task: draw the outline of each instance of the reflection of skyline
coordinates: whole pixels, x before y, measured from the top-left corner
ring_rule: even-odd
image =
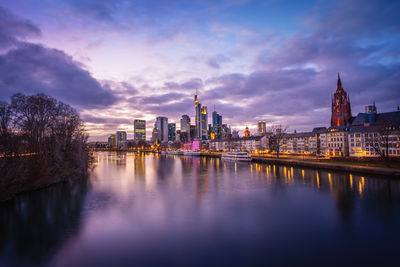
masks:
[[[382,177],[372,178],[341,172],[324,171],[313,169],[297,168],[288,166],[268,165],[253,163],[251,167],[252,177],[259,182],[264,179],[266,183],[277,186],[283,184],[287,186],[295,186],[301,184],[316,190],[324,192],[329,192],[334,196],[341,215],[344,220],[348,220],[352,215],[354,203],[356,198],[375,203],[378,206],[383,206],[388,213],[393,213],[394,209],[393,201],[399,203],[400,199],[400,185],[399,181]],[[279,177],[283,177],[280,181]]]
[[[397,181],[386,178],[376,178],[347,173],[287,166],[271,165],[257,163],[245,164],[230,162],[223,162],[218,158],[194,157],[166,156],[161,156],[157,154],[152,155],[141,153],[133,153],[129,156],[123,152],[110,152],[109,157],[105,160],[112,165],[122,166],[127,164],[127,157],[133,156],[134,170],[134,174],[139,177],[145,177],[147,168],[152,168],[156,171],[157,179],[166,179],[173,174],[176,166],[180,166],[180,172],[184,178],[191,175],[195,172],[197,177],[204,177],[208,178],[211,174],[215,176],[223,172],[232,175],[249,172],[251,177],[257,182],[265,182],[268,184],[282,183],[288,186],[300,184],[306,185],[318,190],[328,191],[334,194],[339,190],[349,192],[362,198],[369,194],[374,194],[383,191],[389,195],[393,194],[398,195],[400,190],[400,186]],[[175,164],[177,160],[181,163],[178,165]]]
[[[61,184],[33,194],[6,208],[0,207],[0,265],[12,257],[21,259],[41,261],[49,257],[71,266],[85,261],[98,263],[99,255],[117,263],[120,256],[130,260],[140,258],[143,253],[153,253],[156,246],[161,256],[166,251],[174,253],[178,247],[180,252],[198,254],[198,246],[187,249],[188,240],[199,240],[204,243],[205,253],[210,253],[214,245],[223,246],[234,244],[236,249],[244,249],[242,243],[248,248],[247,253],[271,246],[283,251],[277,258],[300,248],[296,245],[287,249],[287,243],[306,242],[316,249],[338,252],[336,245],[347,243],[345,249],[358,248],[358,254],[365,249],[363,240],[352,240],[357,246],[348,245],[348,237],[373,237],[381,234],[382,229],[388,233],[400,234],[397,225],[400,220],[400,181],[345,173],[338,173],[321,170],[252,163],[244,164],[227,163],[215,158],[169,156],[163,157],[140,153],[111,154],[102,152],[97,154],[98,163],[96,177],[91,176],[91,188],[84,185]],[[385,239],[383,234],[374,248],[378,250]],[[325,247],[320,248],[321,238],[326,239]],[[376,240],[367,242],[369,248]],[[173,240],[175,247],[169,246]]]

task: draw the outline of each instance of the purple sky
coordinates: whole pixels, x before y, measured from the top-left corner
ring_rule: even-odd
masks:
[[[126,1],[90,0],[36,1],[14,0],[0,2],[0,100],[8,100],[11,95],[18,92],[29,94],[43,92],[75,107],[80,113],[93,140],[105,140],[108,135],[118,130],[128,130],[128,138],[133,138],[133,119],[146,119],[149,135],[156,116],[167,116],[171,122],[179,122],[182,113],[194,117],[193,96],[197,87],[200,101],[212,113],[215,104],[217,112],[223,115],[223,121],[243,133],[246,124],[255,133],[257,120],[266,120],[268,124],[285,124],[291,130],[306,131],[316,126],[329,126],[331,96],[336,88],[337,71],[341,73],[344,89],[350,94],[353,115],[363,111],[363,106],[376,101],[378,112],[393,111],[400,103],[400,1],[281,1],[277,0],[263,1],[236,0],[232,1]]]

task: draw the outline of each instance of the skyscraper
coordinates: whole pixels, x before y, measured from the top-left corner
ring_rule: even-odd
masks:
[[[156,138],[159,142],[160,143],[168,141],[168,119],[165,117],[157,117],[156,120],[154,127],[153,133],[154,137],[154,142]]]
[[[191,136],[193,139],[201,139],[202,132],[201,123],[201,105],[198,101],[197,95],[197,91],[196,94],[194,98],[195,106],[195,134],[193,137]]]
[[[168,141],[175,141],[176,139],[176,124],[174,123],[168,123]]]
[[[214,139],[220,139],[222,134],[222,117],[223,116],[219,115],[215,110],[212,114],[213,131],[214,135]]]
[[[221,132],[222,138],[228,138],[230,136],[231,132],[231,128],[226,125],[228,124],[222,124],[222,134]]]
[[[345,90],[343,89],[339,73],[338,74],[337,88],[332,99],[332,109],[331,126],[346,126],[349,122],[351,118],[351,110],[350,99]]]
[[[207,107],[205,106],[204,105],[201,109],[201,140],[208,140],[208,134],[207,130],[208,122],[208,118]]]
[[[112,135],[110,135],[108,139],[108,143],[110,147],[115,147],[116,145],[116,135],[114,134]]]
[[[266,121],[258,121],[257,124],[257,131],[258,135],[262,135],[266,134]]]
[[[197,138],[195,138],[196,131],[197,129],[195,125],[190,125],[190,132],[189,136],[190,136],[189,140],[192,141]]]
[[[142,140],[146,140],[146,121],[144,120],[134,120],[134,140],[137,141]]]
[[[179,140],[183,142],[188,142],[190,139],[190,118],[189,116],[185,114],[186,115],[182,115],[182,117],[180,121],[180,136]]]
[[[125,147],[127,143],[127,135],[126,131],[117,131],[116,134],[116,143],[117,147]]]

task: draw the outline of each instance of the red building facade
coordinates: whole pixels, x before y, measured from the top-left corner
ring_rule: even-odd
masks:
[[[347,126],[352,116],[351,113],[351,108],[350,99],[345,90],[343,89],[339,73],[338,74],[337,88],[332,99],[332,109],[331,126]]]

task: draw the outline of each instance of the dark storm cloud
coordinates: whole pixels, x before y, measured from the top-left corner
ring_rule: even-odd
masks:
[[[0,34],[2,39],[8,40],[8,42],[2,42],[2,46],[9,49],[0,56],[0,99],[8,100],[11,95],[19,92],[27,94],[44,93],[46,94],[83,109],[107,106],[115,103],[117,99],[108,85],[103,86],[84,69],[82,65],[60,50],[48,48],[38,44],[30,43],[24,40],[26,37],[40,34],[40,30],[35,26],[27,21],[18,18],[5,9],[0,7]]]
[[[20,40],[23,40],[28,37],[36,37],[41,35],[41,31],[38,27],[28,20],[21,19],[13,14],[8,10],[0,6],[0,48],[7,48],[12,45],[16,45],[20,43]]]

